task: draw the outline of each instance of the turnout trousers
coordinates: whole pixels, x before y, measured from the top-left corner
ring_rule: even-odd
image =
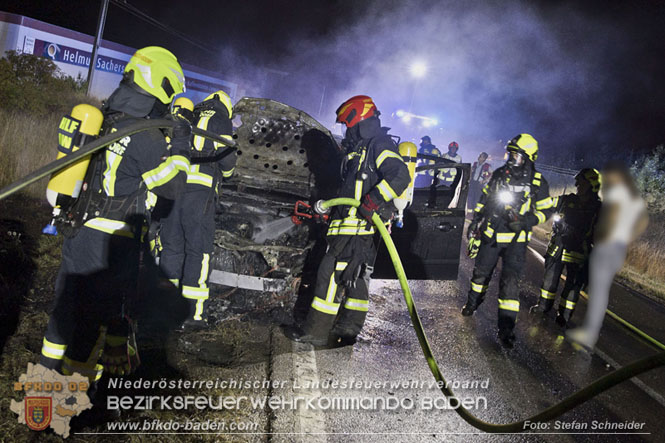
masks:
[[[209,296],[208,279],[211,271],[210,260],[214,245],[215,223],[215,194],[213,188],[197,187],[201,189],[192,190],[188,189],[175,201],[172,209],[166,219],[162,219],[162,228],[160,234],[160,240],[163,247],[160,258],[160,268],[167,278],[176,286],[181,286],[182,296],[190,302],[191,309],[190,316],[193,320],[202,320],[204,312],[204,305]]]
[[[92,384],[101,377],[103,368],[98,362],[106,342],[112,337],[127,337],[127,331],[113,331],[112,320],[122,317],[123,302],[133,296],[137,288],[140,244],[132,233],[123,231],[127,236],[110,234],[84,226],[74,237],[65,239],[62,249],[62,259],[55,286],[55,298],[42,347],[40,363],[48,368],[57,370],[66,375],[76,372],[88,377]]]
[[[513,330],[519,310],[519,289],[518,285],[523,273],[527,243],[521,242],[498,243],[483,236],[476,260],[471,281],[471,287],[468,294],[467,305],[475,310],[483,301],[499,257],[502,257],[502,268],[499,285],[498,306],[498,330]]]
[[[543,305],[543,310],[547,313],[553,306],[562,272],[565,267],[566,273],[566,281],[559,301],[558,310],[558,315],[562,316],[566,322],[570,320],[572,316],[579,298],[581,290],[586,282],[587,269],[585,265],[585,260],[576,256],[571,256],[571,253],[564,251],[562,247],[550,245],[545,259],[543,283],[541,289],[539,303]]]
[[[331,332],[345,338],[355,338],[360,332],[364,324],[369,307],[369,299],[368,288],[371,269],[366,262],[374,260],[359,259],[359,254],[368,257],[374,257],[376,253],[373,235],[355,236],[348,236],[340,235],[328,237],[329,247],[318,269],[315,287],[314,297],[303,328],[304,332],[319,338],[328,338]],[[361,266],[354,286],[348,288],[340,285],[342,273],[349,267]],[[342,248],[338,248],[343,242],[347,243]]]

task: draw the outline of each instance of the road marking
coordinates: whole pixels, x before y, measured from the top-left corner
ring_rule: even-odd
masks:
[[[665,398],[636,377],[631,377],[630,381],[665,408]],[[619,368],[622,366],[608,355],[601,351],[597,347],[593,350],[595,354],[607,363],[615,368]],[[541,264],[544,264],[545,258],[533,248],[530,246],[526,246],[535,256],[539,260]],[[565,280],[565,275],[560,277]]]
[[[308,344],[303,343],[293,342],[292,347],[292,357],[293,363],[294,379],[299,381],[298,386],[319,386],[318,370],[313,346]],[[296,411],[296,432],[302,436],[300,441],[314,442],[323,443],[327,442],[325,418],[323,412],[317,409],[308,410],[304,408],[298,408]],[[316,399],[321,397],[321,391],[317,388],[306,388],[293,389],[296,397],[302,397],[306,399]]]

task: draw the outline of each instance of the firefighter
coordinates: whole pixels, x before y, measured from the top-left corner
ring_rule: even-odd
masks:
[[[210,272],[210,258],[213,250],[218,189],[218,184],[224,179],[230,178],[235,170],[236,154],[227,155],[215,162],[215,157],[227,150],[221,144],[195,136],[193,140],[192,153],[192,164],[188,173],[185,191],[175,202],[172,210],[162,222],[160,237],[162,249],[160,259],[160,269],[175,287],[179,287],[183,296],[189,304],[189,313],[182,325],[183,329],[199,329],[206,326],[205,304],[209,296],[208,280]],[[220,90],[210,95],[193,109],[193,123],[196,127],[213,132],[225,138],[232,139],[232,125],[231,121],[233,110],[231,99],[225,92]]]
[[[461,163],[462,159],[458,152],[459,148],[459,144],[453,140],[448,146],[448,152],[441,157],[456,163]],[[449,187],[453,185],[457,172],[455,168],[448,168],[442,169],[439,173],[439,177],[443,183],[445,185]]]
[[[518,285],[524,266],[527,244],[531,236],[531,228],[535,225],[545,222],[553,205],[547,182],[535,168],[538,151],[537,141],[530,134],[520,134],[507,143],[506,164],[495,171],[487,185],[483,189],[481,197],[474,211],[474,216],[466,235],[471,241],[480,237],[480,245],[477,255],[467,301],[462,310],[462,316],[471,316],[483,301],[491,279],[493,271],[500,256],[503,262],[500,280],[498,303],[498,333],[501,343],[508,348],[512,348],[515,338],[513,331],[520,305]]]
[[[556,323],[565,328],[572,315],[579,297],[579,292],[586,283],[587,265],[595,223],[601,204],[598,194],[601,186],[601,175],[596,169],[584,168],[575,177],[576,192],[553,198],[555,212],[551,239],[549,243],[545,260],[545,271],[538,304],[532,307],[533,312],[548,313],[553,306],[561,274],[565,266],[566,272],[566,282],[559,302]]]
[[[433,181],[436,181],[435,186],[438,182],[438,180],[435,176],[435,172],[434,168],[429,170],[423,171],[417,173],[415,188],[426,188],[433,184]],[[420,149],[418,150],[418,154],[431,155],[429,156],[441,157],[441,154],[436,145],[432,144],[430,136],[426,135],[421,138]],[[435,164],[436,160],[426,160],[424,159],[419,161],[417,166]]]
[[[86,178],[87,185],[76,202],[85,212],[93,215],[81,228],[63,241],[61,266],[56,280],[54,306],[43,341],[40,364],[67,375],[77,372],[90,379],[89,397],[93,398],[104,367],[98,362],[104,347],[126,346],[128,332],[126,323],[114,321],[121,317],[124,304],[129,303],[137,286],[141,235],[145,230],[148,205],[147,190],[160,197],[175,199],[184,186],[190,162],[191,125],[179,119],[171,134],[170,145],[166,142],[164,131],[151,129],[128,136],[110,145],[91,161]],[[180,64],[172,53],[160,47],[147,47],[137,51],[126,65],[122,81],[102,107],[104,118],[101,134],[111,133],[145,119],[165,117],[174,96],[184,91],[184,76]]]
[[[403,193],[410,182],[409,171],[387,129],[381,127],[378,109],[370,97],[361,95],[350,98],[337,109],[337,122],[344,124],[347,128],[342,144],[346,151],[342,182],[339,197],[353,198],[361,202],[361,207],[338,206],[332,209],[327,235],[328,249],[318,269],[313,301],[302,329],[297,327],[286,331],[288,337],[297,341],[324,347],[331,337],[334,344],[352,344],[361,330],[369,307],[368,292],[369,279],[376,254],[375,231],[371,218],[376,211],[387,221],[391,216],[392,200]],[[346,299],[342,300],[343,291],[346,290]]]

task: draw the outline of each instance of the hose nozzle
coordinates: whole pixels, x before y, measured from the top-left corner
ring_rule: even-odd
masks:
[[[325,215],[329,213],[330,212],[330,208],[328,208],[324,207],[323,203],[326,202],[323,200],[320,200],[316,201],[313,207],[315,212],[320,215]]]

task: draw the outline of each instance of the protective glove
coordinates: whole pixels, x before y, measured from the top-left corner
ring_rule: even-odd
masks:
[[[190,160],[191,158],[192,132],[192,128],[190,123],[185,118],[174,116],[173,118],[176,123],[172,130],[171,147],[171,155],[180,155]]]
[[[106,341],[101,360],[105,370],[109,373],[115,375],[127,375],[134,371],[138,365],[138,355],[136,345],[130,344],[127,337],[107,336]]]
[[[376,201],[376,197],[372,198],[371,193],[366,195],[365,195],[360,206],[358,208],[358,214],[367,221],[372,222],[372,217],[376,211],[380,209],[380,205]]]
[[[470,240],[475,234],[479,227],[479,221],[477,220],[473,220],[469,226],[467,232],[467,239]]]
[[[557,235],[561,235],[565,234],[568,230],[568,228],[567,224],[563,221],[559,221],[553,224],[553,232]]]

